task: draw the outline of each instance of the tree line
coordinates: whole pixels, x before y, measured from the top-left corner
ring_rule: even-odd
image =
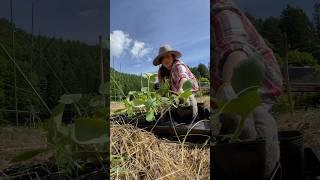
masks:
[[[79,41],[64,40],[60,38],[48,37],[40,35],[34,36],[18,28],[5,19],[0,19],[0,41],[19,65],[39,93],[51,109],[58,103],[59,98],[62,94],[71,93],[96,94],[99,88],[100,80],[99,47],[94,45],[89,45]],[[44,110],[39,100],[25,80],[17,70],[3,49],[0,49],[0,109],[15,109],[14,83],[16,74],[18,109],[23,110],[29,110],[31,105],[37,110]],[[12,41],[12,31],[14,28],[14,41]],[[1,112],[0,117],[1,120]]]
[[[139,91],[143,85],[144,88],[145,87],[147,86],[147,81],[143,76],[143,74],[139,75],[124,73],[119,72],[115,70],[112,68],[110,68],[110,79],[111,77],[110,84],[110,94],[112,97],[117,96],[123,96],[127,95],[130,91]],[[194,74],[199,81],[202,81],[209,82],[209,70],[207,66],[203,64],[199,64],[198,66],[194,67],[189,67],[190,71]]]
[[[289,50],[288,54],[289,64],[297,66],[318,66],[320,63],[320,3],[315,3],[313,13],[313,19],[309,18],[306,13],[302,9],[298,7],[294,7],[289,5],[284,9],[279,17],[272,16],[264,19],[256,18],[250,14],[246,13],[248,17],[256,28],[266,41],[270,48],[274,51],[277,58],[280,64],[283,63],[283,59],[285,55],[285,47],[284,43],[286,39],[287,41]],[[287,39],[284,38],[286,33]]]

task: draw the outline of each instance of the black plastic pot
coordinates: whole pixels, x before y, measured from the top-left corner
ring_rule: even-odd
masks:
[[[243,179],[250,180],[263,180],[268,178],[266,174],[266,158],[265,140],[257,140],[255,141],[251,141],[232,143],[228,143],[215,145],[211,146],[211,156],[212,160],[211,167],[211,171],[212,179],[225,180]]]
[[[198,107],[198,114],[197,119],[200,120],[205,119],[209,119],[210,115],[210,113],[208,109],[206,108],[204,103],[197,103]]]
[[[282,175],[283,173],[282,179],[285,180],[303,180],[305,175],[304,174],[305,161],[304,160],[303,134],[301,132],[297,131],[280,131],[279,133],[280,149],[280,160],[282,167]]]
[[[305,175],[308,177],[316,177],[320,176],[320,147],[309,147],[311,148],[306,148],[304,149],[305,161]]]
[[[191,106],[181,106],[177,108],[172,110],[173,119],[177,122],[180,123],[185,123],[190,124],[193,120],[193,107]]]

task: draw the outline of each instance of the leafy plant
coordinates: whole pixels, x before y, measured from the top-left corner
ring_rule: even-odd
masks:
[[[220,99],[214,99],[214,100],[218,106],[218,111],[213,115],[212,119],[217,120],[222,113],[231,114],[235,114],[240,116],[240,122],[238,126],[232,136],[231,135],[230,143],[234,142],[238,140],[242,130],[244,127],[246,119],[251,112],[262,103],[258,90],[261,85],[262,81],[264,77],[264,67],[259,56],[255,57],[247,60],[240,64],[235,69],[233,75],[232,82],[232,86],[237,94],[238,98],[227,101]]]
[[[107,114],[106,108],[102,106],[102,95],[105,95],[107,91],[105,83],[99,88],[100,95],[92,99],[93,103],[91,104],[97,109],[92,114],[88,115],[78,116],[73,124],[66,125],[62,121],[63,114],[66,106],[71,104],[75,105],[77,110],[80,111],[75,104],[81,99],[82,94],[70,94],[61,96],[59,103],[53,110],[51,117],[46,121],[42,127],[46,131],[47,139],[47,147],[24,152],[14,157],[11,161],[15,163],[28,160],[43,153],[50,154],[54,157],[56,163],[62,172],[71,173],[74,167],[80,167],[75,158],[83,150],[83,146],[86,145],[96,146],[97,145],[102,146],[108,142],[108,125],[106,120]]]
[[[130,91],[124,101],[128,115],[129,116],[135,115],[138,110],[146,112],[146,121],[150,122],[155,120],[155,114],[162,113],[162,114],[168,111],[171,107],[175,107],[178,105],[182,106],[185,104],[179,104],[179,102],[186,102],[188,98],[192,95],[192,85],[191,81],[187,81],[182,85],[183,92],[179,94],[170,90],[170,86],[167,80],[163,83],[158,91],[152,91],[150,88],[150,84],[154,83],[156,79],[157,74],[145,73],[144,76],[147,80],[147,87],[142,87],[140,91]]]

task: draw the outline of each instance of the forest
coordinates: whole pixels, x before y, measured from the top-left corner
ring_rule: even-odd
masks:
[[[267,18],[263,19],[255,17],[249,13],[246,13],[248,18],[249,18],[258,31],[264,38],[269,46],[274,51],[277,58],[280,64],[283,64],[283,59],[286,53],[284,42],[287,42],[289,50],[288,55],[289,64],[293,66],[319,66],[320,62],[320,4],[316,3],[314,6],[314,11],[311,19],[301,8],[288,5],[282,12],[280,16],[278,17],[271,16]]]
[[[124,96],[124,94],[128,94],[129,91],[137,91],[141,89],[141,83],[144,87],[147,83],[147,80],[141,75],[130,74],[126,73],[122,73],[117,71],[112,68],[110,68],[110,73],[111,77],[110,82],[110,91],[111,99],[116,96]],[[203,64],[199,64],[198,66],[194,67],[189,67],[191,71],[196,77],[199,81],[202,81],[209,82],[209,71],[207,66]]]
[[[16,25],[12,24],[6,19],[0,19],[0,42],[21,68],[42,98],[47,104],[49,108],[53,108],[58,102],[60,95],[67,93],[80,93],[88,95],[92,95],[97,94],[100,82],[100,72],[99,49],[99,45],[89,45],[79,41],[64,40],[56,37],[49,37],[41,35],[34,35],[16,27]],[[10,60],[8,56],[3,49],[0,49],[0,109],[5,110],[15,110],[15,92],[14,88],[15,82],[17,87],[16,91],[17,99],[17,110],[29,111],[32,107],[36,112],[42,112],[47,113],[45,109],[32,89],[27,83],[21,74]],[[0,119],[8,119],[4,117],[14,116],[14,113],[7,113],[0,110]],[[14,30],[14,36],[12,36],[12,30]]]

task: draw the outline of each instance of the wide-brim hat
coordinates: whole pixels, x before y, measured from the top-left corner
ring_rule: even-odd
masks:
[[[154,58],[153,63],[153,65],[157,66],[157,65],[161,64],[160,60],[162,56],[166,54],[166,53],[170,53],[174,54],[176,58],[180,58],[182,55],[179,51],[175,50],[169,45],[165,45],[161,47],[160,46],[158,54],[156,58]]]

